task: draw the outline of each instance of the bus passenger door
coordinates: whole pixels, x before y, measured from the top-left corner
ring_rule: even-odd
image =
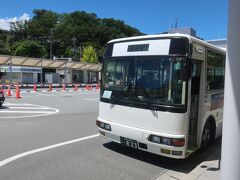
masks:
[[[197,129],[198,123],[199,105],[200,90],[201,74],[201,68],[202,62],[198,61],[193,61],[192,63],[191,82],[191,104],[190,111],[189,132],[188,147],[189,149],[194,148],[196,147],[197,143]]]

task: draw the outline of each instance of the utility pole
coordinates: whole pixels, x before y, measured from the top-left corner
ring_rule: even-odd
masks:
[[[82,50],[82,46],[80,44],[79,49],[79,59],[81,63]]]
[[[52,52],[53,46],[53,29],[50,29],[50,59],[53,59],[53,50]]]
[[[9,68],[10,76],[10,84],[14,83],[13,82],[13,77],[12,73],[13,75],[12,70],[12,58],[10,58]]]
[[[73,58],[76,58],[76,40],[77,40],[75,36],[74,36],[72,40],[73,40]]]
[[[225,79],[225,91],[223,123],[222,149],[221,174],[221,180],[240,180],[240,118],[240,83],[239,81],[240,73],[239,69],[240,65],[240,20],[240,13],[239,9],[240,5],[240,0],[229,0],[228,21],[228,26],[227,49],[227,53]]]

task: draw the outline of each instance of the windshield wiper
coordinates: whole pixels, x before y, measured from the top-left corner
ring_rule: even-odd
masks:
[[[150,109],[155,111],[156,109],[156,108],[153,104],[152,98],[146,90],[147,89],[143,88],[143,92],[144,92],[147,98],[146,97],[146,101],[147,105],[151,108]]]
[[[117,104],[115,103],[119,102],[119,98],[112,96],[109,100],[111,104]]]

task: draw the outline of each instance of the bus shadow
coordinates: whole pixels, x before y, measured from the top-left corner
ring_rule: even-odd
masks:
[[[124,147],[116,143],[112,142],[107,143],[103,144],[104,147],[121,154],[125,156],[128,156],[135,159],[163,168],[183,173],[187,174],[189,173],[200,164],[205,161],[220,160],[221,158],[221,138],[220,138],[215,141],[215,142],[211,144],[207,151],[203,153],[198,151],[193,154],[189,157],[185,159],[173,159],[157,155],[143,151],[131,149],[131,148]],[[200,167],[205,169],[205,168],[210,171],[215,171],[219,170],[220,167],[216,168],[207,167],[205,164]]]

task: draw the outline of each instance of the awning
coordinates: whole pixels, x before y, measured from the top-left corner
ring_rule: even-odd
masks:
[[[96,71],[100,71],[102,67],[102,64],[94,64],[79,62],[69,62],[65,60],[55,60],[39,58],[32,58],[26,57],[14,56],[0,55],[0,65],[13,66],[17,66],[36,67],[48,68],[59,69],[66,69],[64,68],[75,70],[81,70]]]

